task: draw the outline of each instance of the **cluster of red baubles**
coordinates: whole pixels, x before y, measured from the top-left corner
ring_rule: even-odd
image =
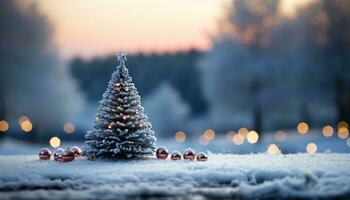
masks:
[[[208,156],[205,153],[201,152],[196,155],[195,151],[193,149],[189,148],[190,149],[186,149],[183,154],[177,151],[173,151],[173,152],[170,157],[172,161],[173,160],[182,160],[180,159],[195,161],[193,160],[202,161],[206,161],[208,160]],[[156,151],[156,156],[158,159],[162,159],[164,160],[168,158],[169,153],[167,148],[163,146],[161,147],[159,147]]]
[[[65,150],[61,148],[58,148],[55,152],[53,156],[55,161],[62,162],[69,162],[74,160],[75,158],[80,156],[81,155],[81,151],[79,147],[75,146],[71,147],[69,147]],[[51,152],[48,148],[43,148],[39,153],[39,159],[42,160],[50,160],[51,158],[52,153]]]

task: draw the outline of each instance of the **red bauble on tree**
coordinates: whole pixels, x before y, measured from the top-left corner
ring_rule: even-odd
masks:
[[[174,160],[181,160],[182,158],[182,156],[180,152],[176,151],[174,151],[171,156],[171,159]]]
[[[195,158],[195,154],[196,155],[194,150],[190,148],[189,148],[185,150],[183,154],[183,158],[186,160],[191,160],[192,162]]]
[[[159,147],[156,151],[156,157],[159,159],[167,159],[169,152],[168,154],[168,149],[166,147],[162,146],[163,147]]]
[[[43,148],[39,153],[39,159],[42,160],[49,160],[51,156],[51,151],[47,148]]]

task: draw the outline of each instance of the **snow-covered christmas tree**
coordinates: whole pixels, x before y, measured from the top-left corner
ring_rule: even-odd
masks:
[[[140,98],[127,69],[124,63],[127,61],[126,54],[119,54],[117,57],[119,64],[111,79],[100,103],[93,130],[87,132],[84,150],[84,154],[89,158],[92,159],[100,157],[103,158],[128,158],[142,156],[152,154],[155,149],[156,138],[150,122],[141,105]]]

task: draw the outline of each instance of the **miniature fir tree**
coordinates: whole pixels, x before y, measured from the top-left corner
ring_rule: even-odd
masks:
[[[84,150],[84,154],[89,158],[92,159],[100,157],[103,158],[111,158],[115,157],[120,158],[127,158],[152,154],[155,149],[156,138],[150,122],[141,105],[139,96],[136,88],[132,82],[132,80],[125,65],[126,60],[126,54],[119,54],[117,57],[119,64],[111,79],[100,103],[93,130],[87,132]]]

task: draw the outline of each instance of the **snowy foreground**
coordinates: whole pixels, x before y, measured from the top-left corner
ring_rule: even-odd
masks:
[[[325,154],[304,154],[282,155],[253,154],[249,155],[209,154],[209,162],[200,162],[163,160],[113,161],[87,161],[82,158],[69,163],[59,163],[52,161],[39,161],[36,156],[0,156],[0,199],[106,199],[144,197],[195,198],[199,199],[208,198],[304,198],[343,198],[350,197],[350,154],[323,153]]]

